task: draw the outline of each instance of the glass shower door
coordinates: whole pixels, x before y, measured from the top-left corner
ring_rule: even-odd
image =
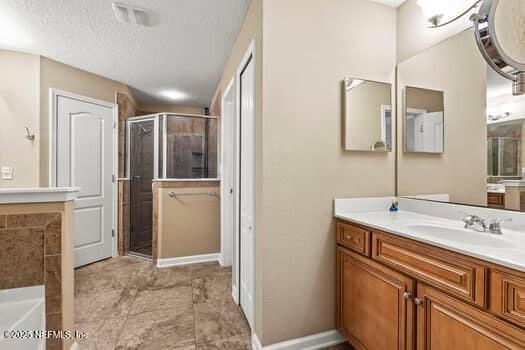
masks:
[[[130,219],[130,230],[128,246],[129,252],[149,257],[152,255],[152,207],[153,203],[152,188],[152,181],[154,177],[155,159],[155,120],[134,121],[129,123],[130,131],[130,153],[129,157],[130,161]]]

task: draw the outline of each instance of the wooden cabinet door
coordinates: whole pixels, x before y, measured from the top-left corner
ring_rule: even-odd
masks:
[[[337,329],[346,336],[349,341],[356,349],[378,350],[409,350],[414,348],[414,331],[415,307],[413,303],[405,298],[404,293],[413,294],[415,289],[415,281],[373,261],[342,247],[338,247],[337,254]]]
[[[418,283],[417,298],[422,302],[417,308],[417,350],[488,350],[511,349],[525,349],[525,332],[520,329],[502,321],[472,306],[468,305],[432,288]]]

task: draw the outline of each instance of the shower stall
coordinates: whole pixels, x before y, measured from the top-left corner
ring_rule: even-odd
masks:
[[[129,193],[129,234],[126,241],[128,253],[146,257],[152,257],[152,236],[153,200],[152,185],[153,181],[179,180],[218,179],[218,117],[165,113],[155,114],[129,118],[127,122],[127,176],[130,180]]]

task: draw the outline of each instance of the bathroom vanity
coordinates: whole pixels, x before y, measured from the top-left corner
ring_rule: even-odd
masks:
[[[458,215],[459,210],[470,211],[469,207],[426,202],[414,200],[401,200],[399,213],[389,213],[387,202],[367,208],[367,202],[357,202],[341,209],[336,200],[337,279],[336,298],[336,321],[338,329],[356,349],[525,349],[525,266],[523,217],[513,217],[514,228],[503,228],[503,235],[464,229],[461,220],[452,220],[451,216]],[[497,212],[487,209],[477,209],[488,217]],[[419,205],[424,206],[425,210],[413,209]],[[440,217],[430,213],[446,213]]]

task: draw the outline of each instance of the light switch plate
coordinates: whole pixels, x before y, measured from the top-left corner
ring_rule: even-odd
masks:
[[[12,180],[13,178],[13,170],[11,166],[2,166],[0,170],[1,171],[1,175],[3,180]]]

